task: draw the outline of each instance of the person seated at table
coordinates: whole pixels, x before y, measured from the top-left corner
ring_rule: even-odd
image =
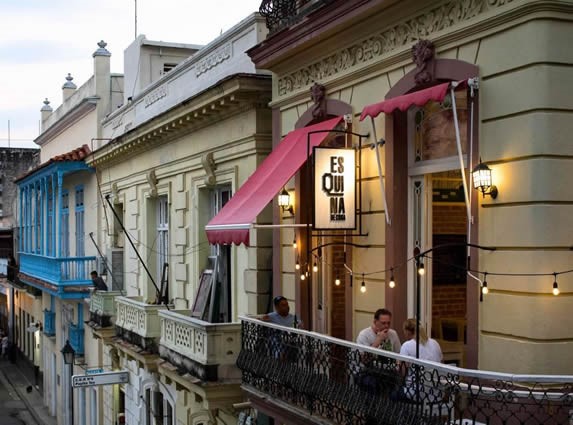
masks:
[[[435,402],[442,398],[438,390],[430,391],[431,395],[426,393],[426,387],[433,387],[435,383],[433,381],[435,377],[431,376],[427,376],[428,372],[426,368],[415,365],[409,365],[403,362],[400,366],[402,373],[406,375],[404,391],[406,398],[413,399],[421,397],[421,400],[428,402]],[[442,363],[443,357],[440,346],[436,340],[429,338],[423,326],[420,323],[418,327],[420,347],[419,348],[419,359]],[[407,341],[402,344],[400,354],[411,357],[416,357],[416,319],[410,318],[405,321],[403,325],[403,331]],[[416,384],[416,377],[419,372],[419,385]]]
[[[264,321],[266,321],[283,326],[294,328],[300,328],[300,323],[296,316],[290,313],[290,307],[287,299],[284,296],[280,295],[273,299],[274,311],[265,315],[261,319]]]
[[[419,339],[420,343],[419,354],[419,359],[437,362],[442,362],[443,358],[442,352],[440,346],[437,341],[427,336],[425,329],[421,326],[419,326]],[[406,341],[401,345],[400,354],[413,357],[416,357],[416,321],[413,317],[405,321],[403,325],[403,330]]]

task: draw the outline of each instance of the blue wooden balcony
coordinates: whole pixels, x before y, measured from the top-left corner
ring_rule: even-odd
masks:
[[[92,256],[90,257],[69,257],[59,258],[20,252],[20,272],[23,276],[23,280],[30,284],[55,295],[64,297],[64,292],[70,294],[64,298],[72,297],[74,291],[76,292],[85,290],[93,285],[90,276],[90,272],[95,269],[96,258]]]
[[[69,340],[75,352],[75,356],[84,356],[84,328],[79,325],[69,324]]]
[[[55,336],[55,312],[48,310],[44,310],[44,322],[43,331],[46,336]]]

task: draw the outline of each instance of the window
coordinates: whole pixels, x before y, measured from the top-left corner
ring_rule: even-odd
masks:
[[[169,208],[167,196],[160,196],[157,200],[157,255],[157,281],[161,282],[164,264],[168,263],[169,249]]]
[[[165,74],[169,72],[174,69],[177,65],[176,63],[165,63],[163,66],[163,74]]]
[[[75,209],[76,231],[76,256],[81,257],[85,256],[85,245],[84,204],[84,191],[83,186],[77,186],[75,193]]]
[[[52,192],[49,188],[47,196],[47,233],[46,231],[47,237],[47,256],[51,256],[55,255],[54,250],[53,219],[53,203]]]
[[[61,250],[60,255],[63,257],[69,257],[69,195],[68,191],[64,191],[61,196],[62,206],[61,210],[60,233],[60,248]]]
[[[211,316],[207,320],[217,322],[227,322],[231,321],[231,278],[230,274],[231,266],[231,250],[229,245],[218,245],[210,245],[211,253],[210,255],[217,258],[214,271],[215,275],[214,286],[212,290],[212,296],[215,296],[218,301],[218,307],[215,312],[211,312]],[[212,218],[223,208],[223,206],[228,202],[232,195],[231,186],[225,185],[212,190],[210,204]]]

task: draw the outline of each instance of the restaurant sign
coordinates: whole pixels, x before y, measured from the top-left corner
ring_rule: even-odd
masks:
[[[354,149],[341,149],[314,147],[314,214],[313,227],[318,230],[329,229],[337,229],[350,230],[356,228],[356,172],[355,163],[356,153]]]

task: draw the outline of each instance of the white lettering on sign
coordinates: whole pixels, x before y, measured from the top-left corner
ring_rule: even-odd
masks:
[[[119,372],[110,372],[100,373],[89,375],[76,375],[72,376],[72,387],[76,388],[81,387],[104,385],[118,384],[127,383],[129,380],[129,375],[127,371],[121,371]]]

